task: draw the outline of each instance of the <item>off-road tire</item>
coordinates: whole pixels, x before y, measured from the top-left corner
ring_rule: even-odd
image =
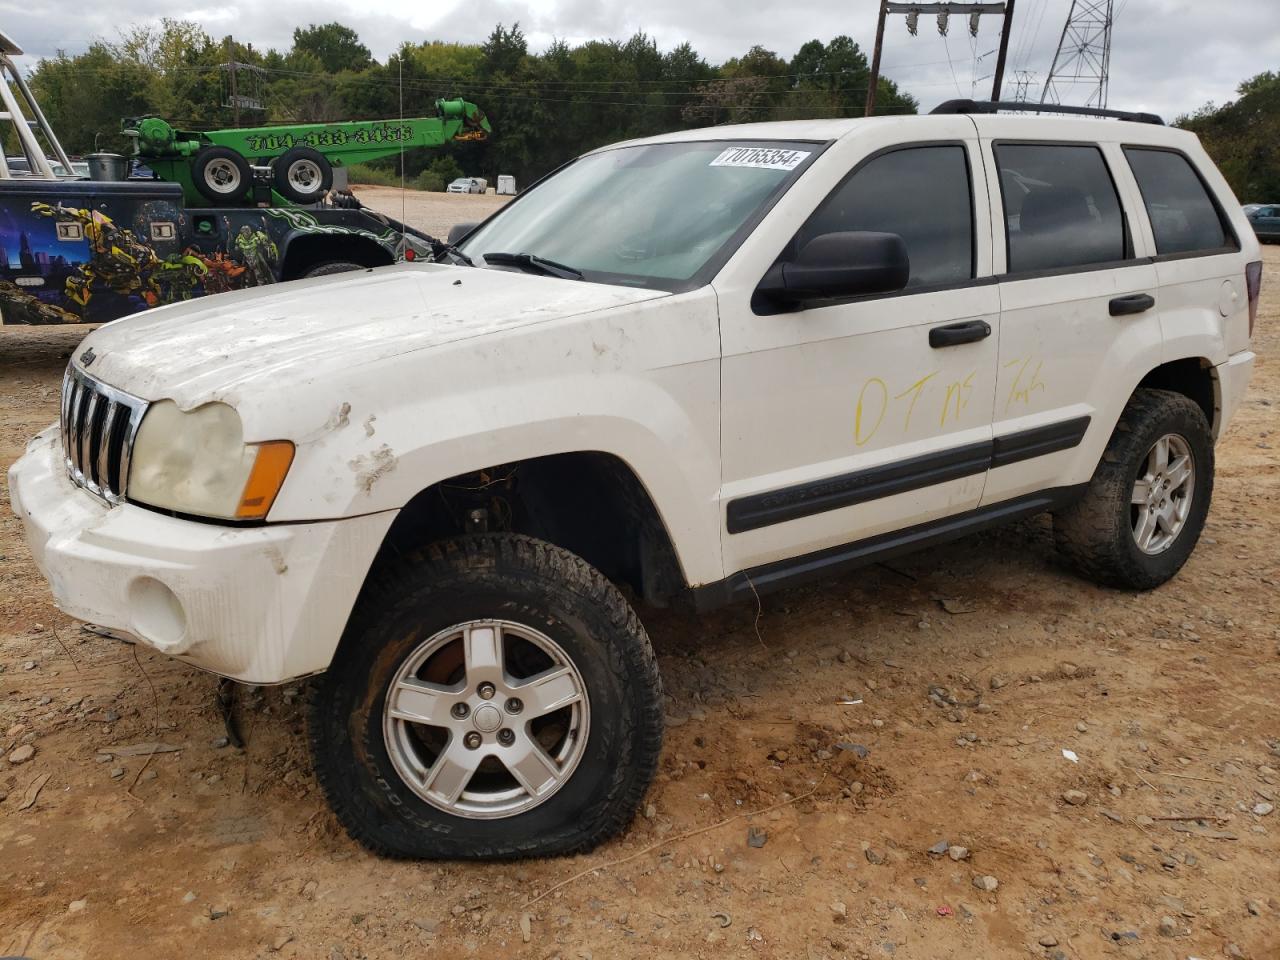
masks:
[[[200,148],[192,158],[192,174],[194,186],[206,198],[216,203],[229,203],[239,201],[250,191],[253,183],[253,174],[248,160],[233,148],[211,145]],[[233,189],[220,189],[213,182],[209,168],[215,164],[228,164],[236,169],[238,178]]]
[[[364,265],[350,261],[339,261],[335,260],[319,263],[309,268],[301,274],[301,278],[312,278],[367,269]]]
[[[1141,590],[1153,589],[1171,579],[1187,561],[1201,534],[1211,500],[1214,469],[1214,450],[1210,426],[1202,409],[1185,395],[1165,390],[1138,389],[1125,408],[1082,499],[1053,515],[1055,543],[1062,558],[1081,575],[1102,585]],[[1182,436],[1190,447],[1195,470],[1191,508],[1186,521],[1173,543],[1160,554],[1150,555],[1139,549],[1133,533],[1130,498],[1150,447],[1167,433]]]
[[[373,853],[394,858],[510,859],[578,853],[592,848],[630,823],[655,771],[663,738],[662,691],[653,649],[633,610],[614,586],[582,559],[549,543],[515,534],[480,534],[437,543],[421,551],[375,565],[329,670],[318,681],[311,697],[309,728],[315,772],[333,810],[349,834]],[[450,814],[425,802],[399,778],[388,754],[382,727],[386,688],[399,667],[422,640],[461,622],[495,617],[533,627],[554,639],[573,661],[585,682],[591,706],[588,739],[581,759],[569,780],[542,804],[504,819],[476,819]]]

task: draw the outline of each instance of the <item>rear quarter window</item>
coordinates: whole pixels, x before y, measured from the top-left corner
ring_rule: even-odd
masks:
[[[1139,186],[1152,228],[1158,256],[1237,249],[1238,245],[1222,213],[1200,176],[1187,158],[1179,153],[1162,149],[1126,147],[1124,152]]]

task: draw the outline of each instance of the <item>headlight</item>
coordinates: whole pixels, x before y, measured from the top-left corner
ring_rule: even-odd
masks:
[[[295,447],[288,440],[246,445],[238,413],[226,403],[209,403],[185,413],[173,401],[165,400],[151,404],[138,430],[134,444],[128,481],[128,499],[181,513],[225,519],[260,519],[266,516],[284,480],[292,460]]]

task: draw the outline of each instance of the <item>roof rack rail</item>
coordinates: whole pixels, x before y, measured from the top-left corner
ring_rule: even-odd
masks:
[[[930,114],[994,114],[1000,111],[1063,114],[1110,118],[1156,125],[1164,125],[1164,120],[1156,114],[1057,104],[1046,104],[1017,101],[981,101],[969,99],[952,99],[942,103],[931,110]]]

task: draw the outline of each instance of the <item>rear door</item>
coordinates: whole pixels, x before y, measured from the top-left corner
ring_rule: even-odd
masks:
[[[1022,118],[993,117],[983,122],[983,146],[992,198],[1001,309],[999,367],[994,402],[992,466],[982,500],[986,504],[1087,482],[1139,373],[1136,369],[1159,355],[1161,328],[1156,304],[1157,276],[1132,214],[1139,202],[1118,144],[1079,141],[1061,142],[1028,139]]]

